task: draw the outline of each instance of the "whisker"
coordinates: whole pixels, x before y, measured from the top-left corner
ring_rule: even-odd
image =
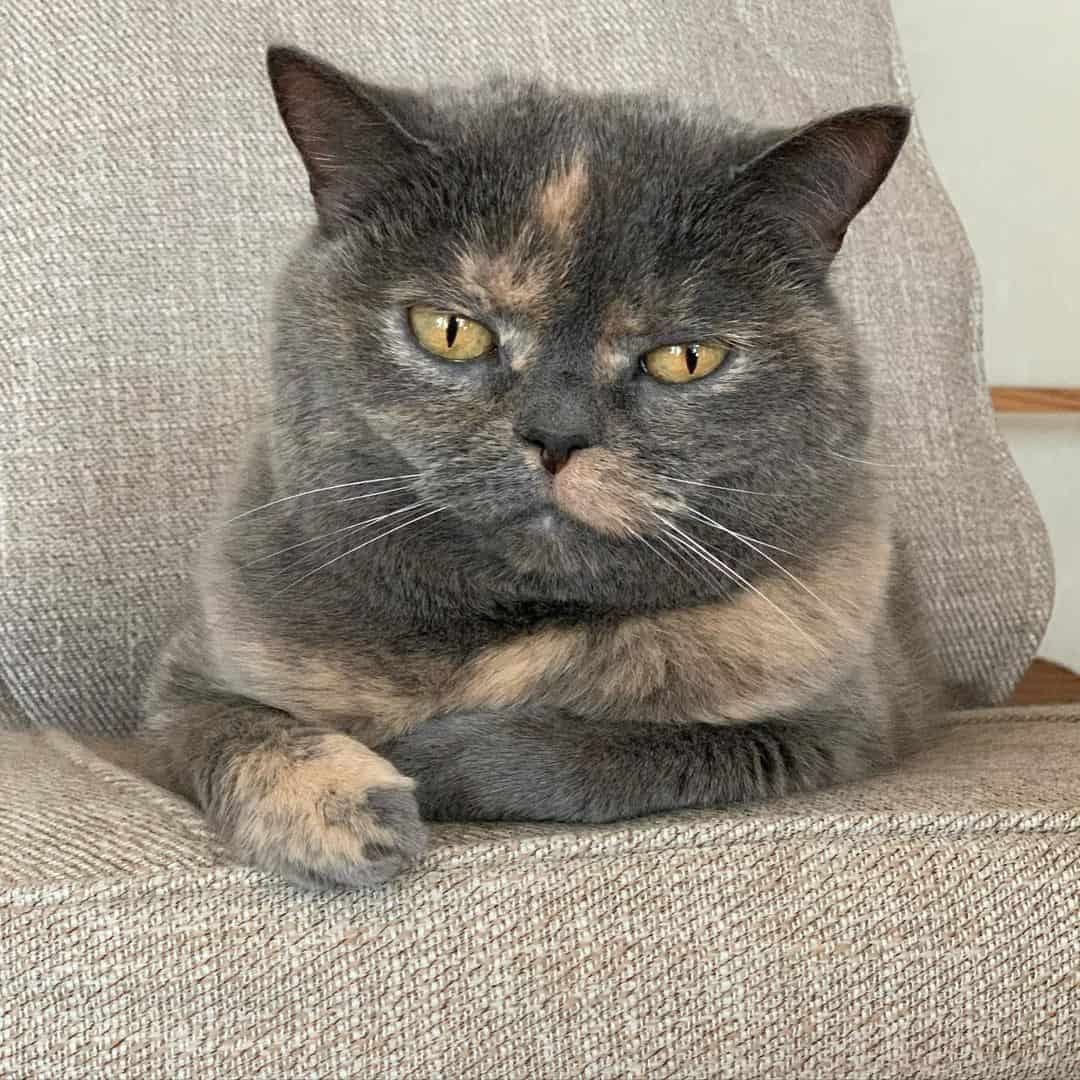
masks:
[[[681,479],[660,474],[659,478],[673,482],[727,492],[741,493],[759,495],[776,498],[784,498],[783,493],[769,493],[740,488],[722,486],[701,481]],[[740,506],[740,514],[744,515],[765,523],[774,530],[794,540],[799,539],[791,531],[777,524],[767,513],[750,506]],[[778,550],[796,557],[792,552],[774,545],[759,541],[765,546]]]
[[[447,506],[440,506],[417,517],[397,525],[336,556],[298,578],[274,594],[274,598],[279,596],[325,568],[366,547],[398,531],[434,515],[447,509]]]
[[[742,586],[752,587],[748,581],[716,556],[703,545],[678,528],[672,522],[662,519],[671,531],[671,535],[674,540],[685,548],[696,553],[721,572],[724,576]]]
[[[272,500],[268,502],[240,513],[226,520],[225,524],[230,524],[249,515],[276,505],[310,495],[352,486],[357,486],[401,480],[419,478],[423,474],[417,473],[335,484],[317,488]]]
[[[673,570],[688,580],[690,580],[689,576],[684,569],[670,560],[642,535],[632,529],[628,529],[629,534],[640,542],[654,554],[663,562]]]
[[[799,557],[795,552],[744,534],[736,532],[732,529],[732,535],[745,542],[753,541],[763,547],[783,553],[797,559]],[[687,508],[694,513],[701,513],[692,506]]]
[[[826,448],[826,452],[835,457],[847,461],[881,468],[904,469],[910,469],[915,468],[915,466],[898,463],[889,463],[881,462],[865,459],[843,454]]]
[[[716,579],[704,570],[699,564],[699,560],[691,559],[687,553],[687,549],[685,545],[678,543],[666,533],[662,533],[657,537],[676,558],[681,558],[690,569],[707,585],[711,587],[716,585]]]
[[[824,655],[827,655],[827,650],[810,634],[763,592],[752,583],[725,564],[702,545],[661,515],[656,515],[660,520],[689,546],[724,574],[750,590],[762,599]]]
[[[842,621],[838,612],[800,579],[750,539],[724,526],[718,522],[697,510],[691,509],[691,513],[704,523],[726,534],[730,535],[760,555],[801,588],[839,621]]]
[[[747,517],[754,522],[759,523],[776,533],[788,538],[793,542],[800,542],[801,537],[791,530],[777,523],[773,515],[751,506],[743,505],[738,508],[739,515]],[[690,507],[689,501],[683,505]],[[779,549],[791,554],[784,549]]]
[[[782,493],[764,492],[743,488],[726,486],[695,480],[691,480],[669,476],[657,473],[659,479],[694,486],[698,486],[723,491],[781,498],[785,497]]]
[[[335,506],[354,501],[370,499],[389,494],[413,490],[409,487],[405,485],[374,492],[366,493],[341,499],[333,499],[308,505],[303,509],[308,510],[330,506]]]
[[[319,536],[290,545],[272,553],[262,556],[243,564],[241,568],[245,569],[300,547],[321,541],[340,533],[358,530],[420,506],[422,502],[418,501],[390,512],[379,515],[361,522],[355,523],[324,533]]]

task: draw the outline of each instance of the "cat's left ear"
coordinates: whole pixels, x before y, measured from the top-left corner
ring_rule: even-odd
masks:
[[[830,260],[840,248],[849,224],[876,192],[893,165],[909,133],[911,118],[910,109],[888,104],[842,112],[802,128],[740,168],[737,184],[750,192],[754,208],[796,226],[818,257]]]
[[[312,193],[323,227],[331,227],[348,218],[350,196],[393,180],[410,159],[439,150],[423,131],[429,120],[418,97],[404,91],[387,89],[360,82],[320,59],[290,46],[271,46],[267,52],[267,68],[279,111],[289,134],[307,168]]]

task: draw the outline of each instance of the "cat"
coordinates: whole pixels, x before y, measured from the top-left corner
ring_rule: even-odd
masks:
[[[909,132],[909,111],[895,104],[858,108],[791,130],[758,130],[649,96],[583,95],[508,80],[420,94],[366,84],[297,49],[270,48],[267,71],[281,116],[307,170],[317,220],[288,263],[278,286],[270,358],[274,407],[254,432],[232,491],[202,550],[187,608],[150,684],[144,733],[166,782],[196,802],[240,858],[306,886],[363,886],[387,880],[422,857],[428,819],[471,818],[591,822],[796,793],[863,776],[897,761],[938,707],[937,682],[880,482],[862,458],[873,420],[869,375],[827,279],[848,225],[885,179]]]

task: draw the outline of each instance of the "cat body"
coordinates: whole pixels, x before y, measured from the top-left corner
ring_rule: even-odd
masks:
[[[856,777],[895,761],[937,706],[935,684],[881,485],[862,457],[873,419],[868,375],[826,277],[848,223],[881,182],[907,134],[907,112],[890,106],[851,112],[794,133],[756,132],[648,99],[587,98],[511,83],[424,97],[365,86],[295,50],[275,49],[269,66],[280,110],[308,170],[320,223],[295,251],[279,283],[271,354],[273,408],[252,439],[226,508],[203,549],[188,610],[163,655],[149,698],[146,734],[166,782],[196,800],[241,856],[303,883],[365,884],[391,876],[423,851],[423,816],[595,820],[783,794]]]

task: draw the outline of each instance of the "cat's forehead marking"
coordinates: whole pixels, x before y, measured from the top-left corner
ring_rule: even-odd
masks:
[[[510,253],[491,255],[475,250],[467,250],[459,257],[458,272],[467,290],[479,300],[493,307],[509,310],[534,318],[542,318],[547,312],[550,304],[551,274],[544,264]]]
[[[496,253],[473,247],[463,251],[458,262],[458,273],[467,291],[483,304],[542,321],[549,316],[557,295],[566,282],[568,258],[575,222],[579,219],[587,198],[589,175],[584,156],[576,154],[567,160],[559,160],[531,197],[531,214],[508,249]],[[522,357],[517,366],[519,370],[529,362]]]
[[[551,175],[539,188],[535,197],[536,214],[540,224],[546,231],[565,243],[572,235],[575,222],[586,202],[589,183],[588,167],[583,156],[578,152],[568,161],[560,162]]]

